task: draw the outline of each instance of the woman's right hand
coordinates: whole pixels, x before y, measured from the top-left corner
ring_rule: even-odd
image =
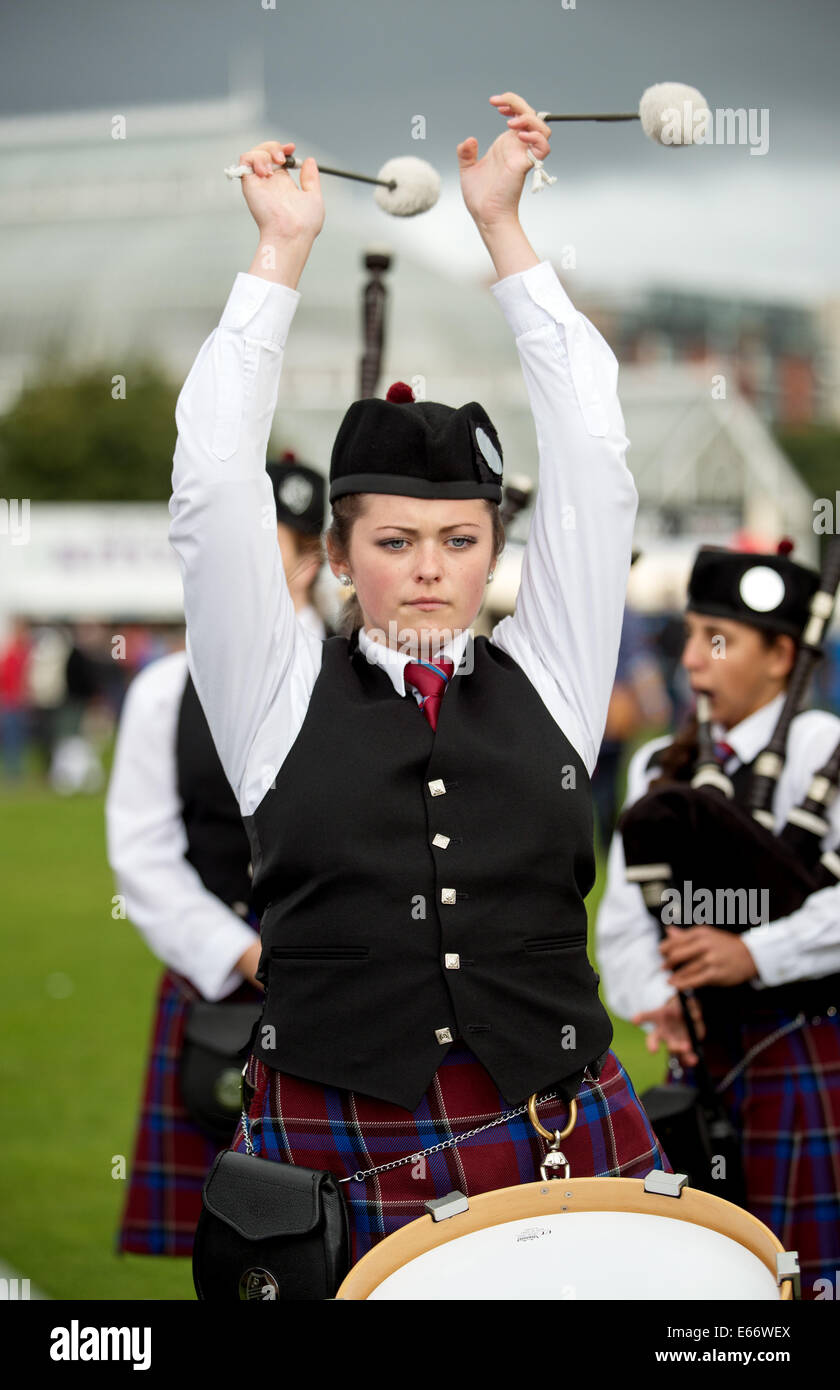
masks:
[[[263,240],[302,242],[311,245],[323,226],[324,208],[317,165],[313,157],[305,159],[300,170],[300,187],[289,172],[281,168],[286,156],[294,152],[294,142],[267,141],[239,155],[239,163],[250,165],[254,172],[241,176],[243,194]]]
[[[654,1025],[646,1034],[646,1045],[649,1052],[657,1052],[662,1044],[685,1066],[690,1067],[696,1065],[698,1058],[691,1044],[678,995],[674,996],[658,1009],[638,1014],[631,1019],[634,1024],[650,1023]],[[688,1005],[699,1041],[705,1036],[705,1028],[699,1003],[695,998],[689,998]]]

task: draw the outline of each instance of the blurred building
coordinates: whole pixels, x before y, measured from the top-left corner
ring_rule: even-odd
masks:
[[[731,388],[748,400],[768,424],[791,427],[840,416],[840,305],[817,312],[807,307],[660,288],[629,295],[597,297],[587,305],[587,311],[611,343],[622,363],[644,365],[691,364],[705,369],[709,378],[722,372]]]

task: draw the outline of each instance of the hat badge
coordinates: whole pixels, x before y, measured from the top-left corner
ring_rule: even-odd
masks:
[[[494,473],[501,476],[503,468],[501,457],[487,433],[480,426],[475,428],[475,439],[483,458]]]
[[[300,515],[305,512],[313,497],[313,486],[311,482],[300,474],[291,474],[283,479],[278,489],[278,498],[293,514]]]
[[[783,577],[774,569],[767,566],[753,566],[745,571],[741,577],[739,585],[740,597],[746,606],[756,612],[769,612],[778,608],[785,597],[785,583]]]

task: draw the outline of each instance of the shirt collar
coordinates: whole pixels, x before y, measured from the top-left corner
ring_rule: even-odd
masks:
[[[401,696],[406,695],[405,676],[405,666],[414,659],[410,654],[399,651],[369,636],[365,628],[360,628],[358,634],[359,649],[370,663],[379,665],[388,675],[397,693]],[[456,674],[467,674],[472,668],[472,662],[467,662],[463,671],[459,671],[469,643],[473,636],[472,629],[457,633],[441,650],[440,654],[452,661]]]
[[[716,741],[725,741],[731,746],[742,764],[750,763],[767,745],[775,727],[785,699],[785,692],[780,692],[776,697],[727,731],[717,721],[712,724],[712,731]]]

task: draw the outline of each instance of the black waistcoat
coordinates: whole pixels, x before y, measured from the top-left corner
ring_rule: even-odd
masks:
[[[188,843],[186,857],[199,874],[206,888],[229,905],[250,903],[251,883],[248,872],[250,853],[248,837],[235,796],[222,768],[205,715],[189,673],[178,713],[176,741],[177,787],[183,806],[183,817]]]
[[[840,972],[825,976],[801,978],[781,985],[756,988],[748,981],[736,986],[706,986],[696,991],[707,1027],[727,1035],[744,1022],[772,1021],[781,1014],[792,1018],[801,1012],[810,1017],[823,1016],[830,1007],[840,1007]],[[750,790],[753,762],[741,765],[730,775],[735,803],[743,804]],[[754,928],[755,922],[724,924],[724,929],[739,935]],[[702,847],[698,847],[698,870],[694,885],[695,889],[703,886]],[[694,770],[694,759],[677,773],[677,780],[690,780]],[[649,760],[647,768],[654,768],[664,750],[656,750]]]
[[[492,1076],[509,1105],[553,1083],[574,1095],[589,1064],[595,1074],[613,1035],[586,952],[585,897],[594,880],[590,786],[585,767],[517,663],[482,637],[474,642],[474,669],[449,681],[434,733],[411,696],[399,698],[387,674],[345,639],[336,636],[324,644],[323,662],[299,736],[258,809],[246,820],[252,847],[255,904],[262,915],[263,950],[259,974],[268,992],[254,1051],[269,1066],[319,1083],[355,1090],[410,1109],[416,1108],[449,1047],[445,1030],[464,1041]]]

